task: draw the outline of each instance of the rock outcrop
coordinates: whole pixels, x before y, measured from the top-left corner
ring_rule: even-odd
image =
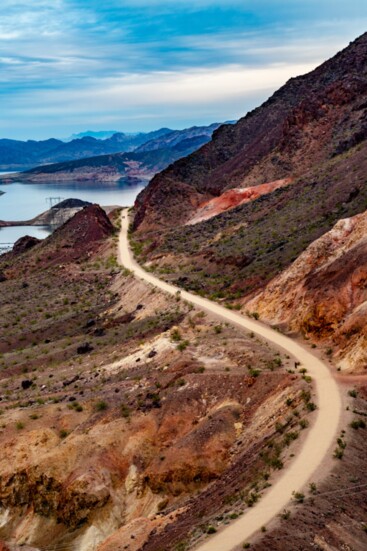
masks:
[[[327,343],[331,346],[339,365],[343,370],[363,372],[367,369],[367,211],[352,218],[340,220],[332,230],[310,245],[289,268],[269,283],[264,291],[247,303],[246,307],[251,311],[256,311],[264,321],[286,327],[292,331],[299,331],[318,343]]]
[[[27,236],[22,237],[16,241],[13,247],[13,252],[16,256],[17,255],[21,254],[31,249],[35,246],[41,242],[41,240],[31,236],[25,235]]]
[[[260,185],[247,188],[236,188],[226,191],[218,197],[206,202],[199,206],[195,214],[187,223],[189,225],[195,224],[209,219],[221,213],[254,200],[264,195],[271,193],[277,189],[284,187],[290,184],[292,180],[289,178],[267,183]]]

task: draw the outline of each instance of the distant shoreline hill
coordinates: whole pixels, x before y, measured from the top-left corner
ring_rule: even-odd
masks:
[[[155,132],[153,137],[133,151],[86,157],[80,160],[63,162],[36,167],[21,173],[7,175],[0,178],[1,183],[11,183],[20,179],[24,182],[77,181],[117,181],[123,179],[133,182],[137,180],[149,180],[156,174],[177,160],[188,155],[210,141],[212,134],[220,126],[219,122],[206,127],[193,127],[188,129],[176,131],[169,131],[165,129]],[[117,140],[116,135],[110,140],[99,141],[92,138],[84,138],[78,141],[92,140],[92,142],[103,143],[109,142],[113,139]],[[63,146],[70,146],[72,142]]]
[[[78,212],[84,208],[92,205],[92,203],[78,199],[70,198],[60,202],[44,212],[29,220],[21,221],[6,221],[0,220],[0,228],[26,226],[43,226],[58,227],[74,216]],[[107,212],[109,209],[107,206]]]
[[[79,134],[73,139],[66,141],[51,139],[40,141],[29,140],[21,141],[6,139],[0,139],[0,171],[25,171],[39,166],[66,162],[104,155],[110,155],[116,153],[130,153],[134,151],[146,152],[161,149],[171,149],[183,141],[202,138],[197,142],[201,145],[210,139],[214,130],[219,127],[220,123],[215,123],[209,126],[195,127],[182,130],[172,130],[168,128],[163,128],[148,133],[126,134],[121,132],[115,133],[111,136],[104,137],[106,133],[96,133],[88,132]]]
[[[119,152],[129,152],[134,150],[149,141],[169,133],[173,131],[167,128],[163,128],[157,131],[146,133],[141,133],[132,135],[119,132],[112,135],[106,138],[92,136],[86,133],[67,141],[58,140],[53,138],[41,141],[30,140],[26,141],[22,141],[6,139],[0,139],[0,171],[19,171],[26,170],[44,164],[49,164],[80,159],[97,155],[109,154]]]

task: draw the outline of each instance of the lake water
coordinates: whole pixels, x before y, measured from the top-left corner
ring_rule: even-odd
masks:
[[[0,183],[0,191],[6,192],[0,196],[0,220],[16,221],[21,220],[29,220],[49,209],[50,205],[49,199],[52,198],[55,203],[55,198],[60,200],[72,198],[76,198],[105,206],[117,205],[122,206],[132,206],[139,192],[145,187],[146,182],[133,183],[121,181],[117,182],[90,182],[86,183],[80,182],[40,183],[24,183],[20,181],[13,184],[4,185]],[[40,238],[44,238],[50,233],[48,228],[42,227],[23,226],[23,227],[0,228],[0,243],[14,243],[20,236],[31,235]]]

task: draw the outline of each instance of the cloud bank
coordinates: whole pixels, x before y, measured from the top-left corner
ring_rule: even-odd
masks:
[[[0,21],[0,90],[2,111],[0,137],[33,138],[66,136],[87,126],[102,129],[107,124],[126,131],[152,129],[161,125],[175,127],[237,118],[260,103],[289,78],[310,70],[364,31],[367,19],[367,8],[364,1],[356,0],[349,6],[338,0],[282,0],[259,0],[255,3],[248,0],[121,0],[90,1],[74,0],[31,0],[3,0]]]

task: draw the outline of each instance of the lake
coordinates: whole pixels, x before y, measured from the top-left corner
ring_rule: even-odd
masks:
[[[76,198],[105,206],[117,205],[122,206],[132,206],[139,192],[145,187],[146,181],[135,183],[121,181],[117,182],[76,182],[24,183],[20,181],[13,184],[4,185],[0,184],[0,191],[6,192],[0,196],[0,220],[16,221],[21,220],[29,220],[50,208],[50,198],[55,201],[71,198]],[[40,227],[24,226],[22,227],[0,228],[0,243],[14,243],[20,236],[29,235],[40,238],[46,237],[50,232],[48,227]]]

